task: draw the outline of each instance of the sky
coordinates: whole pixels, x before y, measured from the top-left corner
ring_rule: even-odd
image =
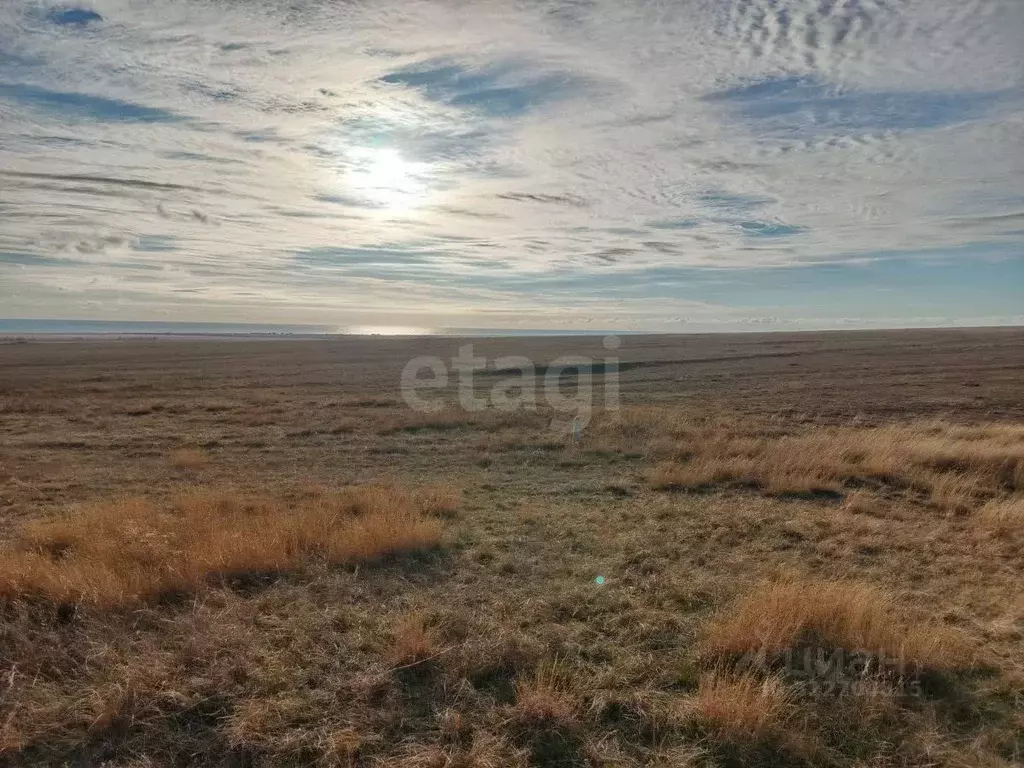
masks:
[[[1024,324],[1024,3],[1020,0],[433,0],[93,0],[69,3],[0,1],[0,317],[316,324],[341,329],[495,328],[680,332]]]

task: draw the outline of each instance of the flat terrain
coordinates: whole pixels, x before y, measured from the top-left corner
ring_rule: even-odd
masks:
[[[622,337],[613,352],[597,337],[510,339],[98,339],[0,344],[0,593],[0,761],[9,764],[451,766],[1009,766],[1024,758],[1024,329]],[[537,407],[462,409],[454,370],[447,387],[419,393],[440,406],[429,414],[408,408],[400,392],[402,368],[415,356],[451,359],[470,342],[477,357],[526,356],[537,368]],[[560,375],[563,395],[579,403],[589,382],[594,404],[575,442],[565,414],[551,408],[540,381],[565,354],[589,357],[594,365]],[[473,377],[478,398],[514,374],[508,362]],[[611,356],[618,359],[618,403],[608,403]]]

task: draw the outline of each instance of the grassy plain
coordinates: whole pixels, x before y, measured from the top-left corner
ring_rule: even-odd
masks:
[[[542,366],[567,353],[594,357],[595,412],[577,445],[549,408],[467,412],[459,407],[454,376],[435,414],[411,411],[398,393],[402,365],[419,354],[453,358],[462,340],[442,339],[226,340],[162,338],[0,343],[0,764],[314,766],[496,768],[520,766],[1012,766],[1024,761],[1024,331],[1011,329],[626,338],[614,353],[594,338],[474,340],[477,356],[526,355]],[[604,409],[605,358],[621,358],[620,408]],[[505,374],[477,375],[478,393],[488,393]]]

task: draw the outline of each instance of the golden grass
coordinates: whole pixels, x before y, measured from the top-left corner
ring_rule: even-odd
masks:
[[[939,509],[958,514],[966,514],[979,503],[979,499],[985,496],[984,479],[976,474],[968,475],[954,473],[940,475],[932,480],[928,499],[930,504]]]
[[[38,598],[58,603],[86,603],[101,606],[125,605],[170,594],[192,591],[212,578],[274,574],[294,570],[313,557],[334,564],[357,562],[437,546],[441,535],[441,522],[424,514],[411,493],[392,487],[369,486],[347,489],[335,495],[302,500],[290,505],[275,499],[249,497],[229,491],[194,490],[180,495],[164,505],[142,497],[92,505],[58,517],[24,524],[0,561],[0,599]]]
[[[641,409],[633,414],[628,410],[599,420],[590,438],[595,443],[616,445],[645,444],[649,456],[659,461],[646,477],[654,489],[697,488],[731,482],[753,485],[771,494],[836,491],[853,482],[882,483],[924,495],[931,504],[947,512],[965,513],[997,494],[1024,490],[1024,427],[1009,425],[961,426],[938,422],[920,422],[872,427],[819,427],[809,430],[772,422],[738,422],[722,416],[702,419],[675,412]]]
[[[26,521],[50,516],[62,505],[144,489],[148,500],[104,505],[113,519],[134,502],[154,509],[115,542],[142,571],[165,568],[161,554],[140,565],[148,535],[189,551],[171,523],[154,525],[151,517],[179,517],[181,484],[211,472],[245,490],[221,495],[281,512],[342,508],[346,522],[372,518],[380,504],[356,489],[343,505],[334,489],[357,478],[384,477],[439,484],[408,489],[404,502],[413,518],[443,524],[454,545],[445,559],[405,558],[381,567],[327,567],[330,521],[283,571],[210,572],[178,599],[118,601],[131,588],[110,589],[103,602],[58,609],[39,592],[0,604],[0,764],[95,765],[312,765],[369,768],[491,768],[747,766],[754,768],[913,768],[1017,764],[1024,719],[1013,709],[1023,676],[1024,608],[1014,596],[1023,552],[997,505],[1021,495],[1021,427],[889,422],[946,407],[952,418],[1014,418],[1020,388],[1009,364],[994,373],[984,344],[978,360],[1006,383],[964,394],[948,357],[938,378],[925,363],[892,375],[891,356],[859,371],[848,359],[831,392],[828,379],[770,375],[783,360],[771,358],[754,388],[738,366],[729,386],[716,365],[690,366],[684,394],[671,368],[650,366],[624,388],[625,402],[652,405],[596,416],[568,458],[548,411],[410,414],[400,399],[357,398],[357,389],[384,392],[410,349],[429,342],[401,342],[384,366],[355,366],[334,342],[261,342],[195,347],[168,341],[183,357],[147,342],[128,355],[119,342],[98,358],[83,345],[47,345],[62,365],[5,365],[0,394],[29,393],[39,401],[5,415],[8,439],[0,453],[0,503],[8,526],[0,532],[0,555],[43,554],[47,570],[91,562],[74,536],[34,535]],[[920,627],[945,633],[947,626],[917,617],[918,604],[969,634],[987,664],[984,674],[942,674],[902,680],[862,653],[840,669],[830,647],[808,677],[803,655],[820,636],[857,635],[864,622],[828,620],[820,597],[790,632],[804,642],[796,659],[781,655],[746,668],[735,656],[710,654],[702,631],[709,621],[724,624],[740,610],[721,601],[796,565],[808,568],[812,585],[827,577],[868,580],[914,602],[889,601],[894,645]],[[743,486],[744,491],[694,496],[653,492],[636,475],[659,461],[688,484]],[[204,445],[210,461],[199,473],[171,468],[170,450]],[[839,488],[844,499],[763,499],[746,492],[753,486],[770,495]],[[228,526],[244,539],[264,535],[258,509]],[[789,602],[801,606],[807,589],[763,611],[784,624]],[[792,343],[783,337],[756,341],[754,355]],[[152,434],[168,439],[171,449],[139,451]],[[835,336],[814,340],[812,350],[835,349]],[[637,338],[636,359],[659,356]]]
[[[795,714],[796,708],[792,695],[782,680],[776,677],[759,678],[752,674],[732,675],[719,671],[702,674],[697,692],[682,704],[682,716],[718,739],[731,742],[748,743],[764,743],[774,741],[784,734]]]
[[[239,702],[225,725],[225,740],[237,749],[257,749],[273,754],[300,754],[312,752],[318,753],[321,757],[317,764],[344,766],[354,765],[354,761],[362,744],[360,736],[350,728],[338,728],[323,734],[314,735],[300,727],[309,714],[304,710],[305,702],[297,697],[247,699]]]
[[[515,748],[504,739],[484,732],[480,732],[473,735],[468,746],[409,746],[403,756],[372,762],[373,768],[526,768],[531,764],[525,750]]]
[[[198,471],[204,469],[208,463],[208,455],[203,451],[196,449],[180,449],[172,453],[170,457],[170,463],[175,469],[187,471]]]
[[[541,665],[532,675],[516,680],[516,698],[512,713],[514,720],[522,726],[533,727],[553,726],[563,728],[571,728],[577,724],[579,713],[579,700],[572,690],[571,680],[556,660],[555,662]]]
[[[703,640],[702,651],[709,657],[719,659],[737,659],[747,654],[762,654],[770,660],[808,647],[826,652],[837,650],[874,655],[890,669],[898,666],[908,674],[966,668],[973,663],[971,648],[960,633],[944,625],[913,618],[887,592],[872,586],[853,582],[795,579],[761,585],[711,623]]]
[[[391,650],[391,659],[395,665],[406,666],[424,662],[435,655],[437,647],[423,617],[418,614],[410,614],[398,621],[394,633]]]
[[[1018,496],[1007,499],[990,501],[979,510],[976,517],[976,524],[981,530],[1002,538],[1024,540],[1024,496]]]
[[[777,467],[764,463],[759,463],[747,458],[729,457],[719,459],[701,456],[685,464],[663,462],[655,466],[647,475],[648,482],[655,490],[688,489],[700,489],[727,482],[734,482],[755,486],[770,494],[807,494],[839,492],[841,485],[837,480],[813,471],[787,467]]]
[[[463,495],[461,490],[449,484],[435,484],[422,487],[415,492],[415,501],[423,513],[443,517],[451,517],[456,515],[463,502]]]
[[[882,504],[878,499],[867,493],[862,491],[857,491],[847,496],[842,507],[843,511],[855,515],[864,515],[872,517],[884,517],[886,513]]]

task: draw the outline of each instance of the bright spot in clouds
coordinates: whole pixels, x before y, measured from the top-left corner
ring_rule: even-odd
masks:
[[[345,179],[350,188],[357,196],[376,203],[387,211],[397,212],[410,209],[425,200],[426,187],[423,177],[426,172],[426,165],[405,160],[397,150],[390,148],[355,148],[350,151],[353,161],[353,166]]]
[[[378,326],[354,326],[350,327],[336,329],[334,333],[354,335],[402,336],[417,336],[430,335],[435,333],[434,329],[422,327]]]

